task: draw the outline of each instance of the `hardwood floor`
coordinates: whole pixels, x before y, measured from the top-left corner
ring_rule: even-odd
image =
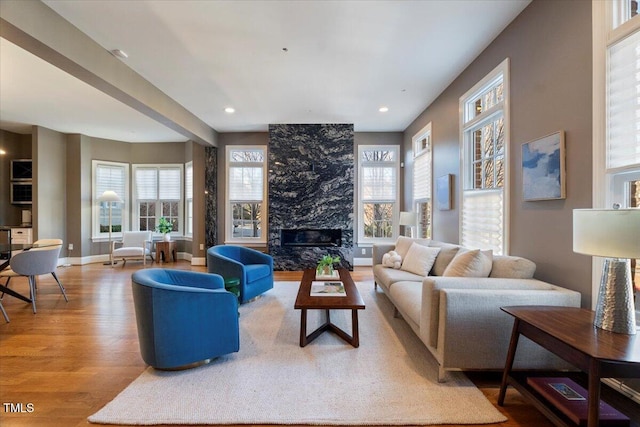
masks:
[[[11,320],[9,324],[0,323],[0,403],[0,425],[7,427],[45,426],[50,427],[89,426],[87,418],[111,400],[146,369],[140,357],[130,283],[130,274],[142,267],[140,262],[131,262],[123,268],[120,263],[114,268],[100,264],[58,268],[58,275],[66,289],[70,302],[65,302],[52,276],[40,276],[38,284],[37,315],[32,314],[30,305],[6,295],[2,302]],[[510,427],[519,426],[543,427],[552,425],[532,406],[526,403],[516,391],[509,389],[505,407],[499,409],[510,420],[494,426]],[[499,374],[473,374],[471,378],[495,406],[498,394]],[[353,273],[354,281],[372,280],[371,268],[359,267]],[[12,279],[12,288],[24,294],[29,294],[26,278]],[[205,272],[205,267],[193,267],[185,261],[166,264],[167,267]],[[276,272],[276,280],[300,280],[302,272]]]

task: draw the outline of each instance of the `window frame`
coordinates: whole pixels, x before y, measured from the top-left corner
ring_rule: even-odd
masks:
[[[358,171],[358,202],[357,206],[358,222],[358,245],[365,246],[369,246],[378,243],[392,243],[396,241],[399,234],[400,196],[400,156],[401,154],[400,145],[391,144],[385,145],[358,145],[357,161]],[[366,167],[362,159],[363,152],[368,151],[395,151],[395,160],[393,161],[395,173],[395,200],[393,201],[392,216],[391,220],[392,224],[391,236],[387,237],[366,237],[364,232],[365,225],[364,216],[365,212],[364,205],[366,203],[376,202],[375,200],[363,200],[363,174]],[[382,199],[377,201],[379,202],[390,202]]]
[[[189,237],[193,237],[193,163],[194,162],[190,161],[186,163],[185,162],[184,173],[184,236]],[[191,188],[189,188],[188,175],[190,170],[191,176],[190,180]]]
[[[225,174],[226,178],[225,193],[225,243],[229,243],[250,246],[259,246],[267,244],[268,230],[268,200],[267,196],[268,186],[268,173],[267,169],[268,157],[268,147],[265,145],[227,145],[225,148]],[[262,234],[258,237],[233,237],[233,202],[230,198],[230,170],[233,166],[232,163],[247,164],[254,164],[259,162],[231,162],[230,158],[232,151],[242,151],[245,150],[260,150],[263,152],[262,171],[262,191],[260,229]]]
[[[177,210],[178,214],[178,230],[172,230],[170,236],[184,236],[184,164],[176,164],[168,163],[166,164],[132,164],[132,197],[131,201],[133,222],[136,225],[131,229],[135,231],[140,231],[140,202],[152,203],[156,203],[156,211],[155,218],[158,219],[163,216],[167,216],[159,213],[160,207],[163,200],[166,201],[175,202],[176,200],[172,199],[161,199],[159,190],[157,194],[158,199],[138,199],[138,195],[136,178],[136,171],[140,169],[155,169],[158,176],[160,171],[161,169],[178,169],[181,182],[179,183],[180,192],[180,196],[177,200],[178,206]],[[154,238],[163,235],[155,230],[147,230],[153,232]],[[159,177],[158,177],[157,184],[159,187],[160,183]]]
[[[461,221],[459,221],[459,232],[461,244],[465,244],[464,221],[465,216],[473,217],[470,206],[469,198],[484,192],[486,197],[502,188],[496,197],[501,196],[502,210],[501,220],[502,230],[500,237],[500,248],[483,246],[485,239],[480,234],[475,236],[476,245],[481,249],[493,249],[496,254],[509,255],[509,217],[510,195],[510,175],[509,171],[510,155],[510,95],[509,58],[506,58],[482,79],[459,98],[460,126],[460,164],[462,188],[459,198],[461,213]],[[502,165],[503,169],[503,186],[498,188],[476,189],[473,181],[475,177],[473,169],[474,159],[473,143],[472,139],[474,132],[486,124],[494,123],[497,116],[502,116],[503,124],[503,134],[504,140]],[[474,114],[471,108],[473,103],[501,80],[503,85],[502,99],[479,114]]]
[[[122,168],[124,173],[124,194],[117,194],[123,199],[122,208],[122,228],[120,232],[111,232],[112,239],[122,236],[122,231],[128,229],[129,223],[129,213],[130,205],[129,201],[130,165],[126,163],[98,160],[94,159],[92,162],[92,240],[95,241],[105,240],[109,238],[109,232],[100,232],[100,208],[98,198],[102,195],[97,193],[98,182],[97,171],[100,166],[117,167]]]
[[[433,234],[433,143],[432,122],[429,122],[426,126],[416,133],[412,139],[412,144],[414,152],[414,160],[412,173],[413,175],[413,182],[412,205],[416,214],[417,222],[415,225],[416,229],[416,237],[423,238],[432,238]],[[417,173],[418,160],[424,157],[426,156],[426,161],[428,165],[427,182],[425,183],[427,187],[427,197],[416,197]],[[422,211],[420,205],[427,203],[427,214],[428,222],[426,232],[424,232],[421,220],[420,221]],[[426,147],[422,147],[422,140],[426,140]]]

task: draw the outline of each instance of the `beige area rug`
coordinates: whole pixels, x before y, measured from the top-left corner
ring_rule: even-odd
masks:
[[[367,307],[359,312],[360,330],[360,348],[354,348],[330,333],[325,333],[304,348],[299,347],[300,311],[293,308],[299,283],[280,282],[261,298],[240,307],[240,352],[219,358],[207,365],[186,371],[164,372],[149,368],[113,400],[88,420],[95,423],[145,425],[160,424],[321,424],[330,425],[400,425],[479,424],[501,422],[507,420],[462,373],[452,373],[447,383],[437,383],[437,366],[430,354],[402,319],[393,318],[393,308],[384,294],[374,291],[372,282],[359,283],[358,287]],[[350,311],[332,311],[332,321],[350,332]],[[309,330],[320,322],[319,313],[310,312]]]

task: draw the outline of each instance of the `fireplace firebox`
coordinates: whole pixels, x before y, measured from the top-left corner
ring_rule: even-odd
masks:
[[[306,228],[304,229],[281,229],[281,246],[327,247],[340,247],[342,244],[342,229],[318,229]]]

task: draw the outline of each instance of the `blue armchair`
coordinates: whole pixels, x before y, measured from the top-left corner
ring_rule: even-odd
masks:
[[[143,360],[149,365],[158,369],[175,369],[196,366],[216,357],[239,351],[239,332],[237,298],[225,290],[222,277],[202,272],[196,272],[153,268],[136,271],[132,276],[132,288],[140,348]]]
[[[222,276],[226,279],[237,278],[240,280],[240,292],[239,301],[243,303],[273,288],[273,258],[269,255],[260,252],[256,250],[240,246],[226,245],[219,245],[208,248],[207,257],[208,272],[218,274]]]

